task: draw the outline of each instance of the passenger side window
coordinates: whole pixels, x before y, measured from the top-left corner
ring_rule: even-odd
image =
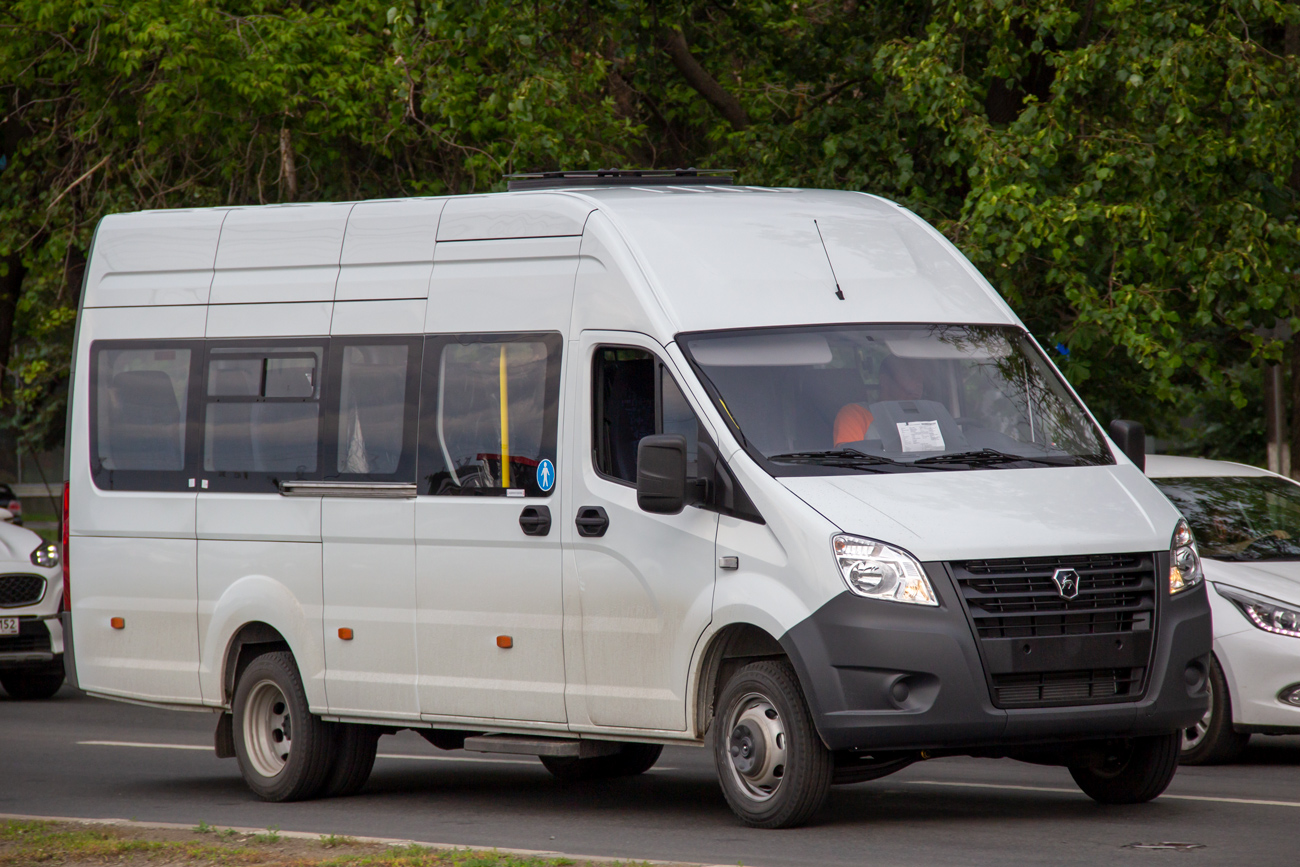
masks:
[[[91,392],[91,467],[96,485],[103,489],[134,490],[183,490],[189,487],[186,463],[189,412],[192,401],[192,373],[199,343],[146,344],[100,341],[91,347],[91,375],[94,385]]]
[[[414,480],[415,430],[420,340],[404,338],[382,342],[372,338],[363,343],[333,342],[329,382],[337,384],[337,401],[330,399],[330,406],[336,406],[335,445],[327,452],[334,457],[325,470],[329,478],[343,477],[358,480]]]
[[[319,475],[321,375],[324,347],[320,343],[265,346],[226,344],[210,346],[205,381],[205,410],[202,469],[216,490],[264,490],[282,478],[301,479]]]
[[[420,492],[436,495],[546,496],[554,489],[562,338],[557,333],[513,335],[468,335],[457,337],[433,337],[426,343],[421,407]]]
[[[649,351],[627,347],[601,347],[596,350],[593,369],[594,464],[599,473],[616,480],[635,485],[638,448],[641,438],[659,433],[682,435],[687,439],[688,477],[697,477],[700,424],[693,410],[665,366]]]

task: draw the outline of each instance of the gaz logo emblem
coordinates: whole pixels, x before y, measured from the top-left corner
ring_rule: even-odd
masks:
[[[1057,569],[1053,574],[1052,579],[1056,586],[1061,597],[1068,600],[1076,597],[1079,591],[1080,577],[1074,569]]]

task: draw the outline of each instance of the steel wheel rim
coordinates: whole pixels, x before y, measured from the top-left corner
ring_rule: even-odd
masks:
[[[292,741],[292,721],[288,703],[281,689],[272,680],[262,680],[253,686],[245,703],[242,728],[249,761],[258,774],[267,778],[277,776],[288,762]]]
[[[1202,718],[1193,725],[1182,729],[1182,751],[1186,752],[1194,749],[1204,742],[1213,718],[1214,695],[1212,679],[1206,678],[1207,693],[1209,698],[1209,705]]]
[[[727,728],[727,766],[732,778],[743,792],[753,801],[764,802],[775,796],[783,781],[787,763],[787,739],[783,721],[778,711],[768,698],[758,693],[748,693],[738,701],[728,719]]]

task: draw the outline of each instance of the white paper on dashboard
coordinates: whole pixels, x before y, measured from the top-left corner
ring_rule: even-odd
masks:
[[[897,428],[900,436],[903,452],[943,451],[945,447],[938,421],[932,420],[922,421],[897,423]]]

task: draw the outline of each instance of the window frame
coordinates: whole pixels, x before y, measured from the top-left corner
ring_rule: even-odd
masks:
[[[105,339],[92,341],[89,348],[89,438],[88,461],[92,482],[99,490],[160,492],[193,492],[196,488],[200,458],[199,454],[203,429],[200,418],[206,369],[206,341],[201,338],[182,339]],[[182,468],[178,470],[120,470],[103,468],[99,461],[99,404],[100,352],[124,350],[190,350],[186,405],[182,420],[185,427]]]
[[[432,490],[432,467],[444,468],[445,464],[438,438],[437,414],[441,379],[439,368],[444,347],[454,343],[462,345],[501,343],[543,343],[547,351],[547,368],[545,386],[546,410],[543,417],[541,459],[550,461],[556,469],[557,478],[549,491],[534,493],[526,486],[524,498],[514,497],[510,499],[546,500],[558,490],[559,438],[564,339],[559,331],[495,332],[426,334],[424,340],[423,356],[420,368],[420,400],[416,457],[416,480],[418,496],[451,497],[493,497],[505,499],[509,496],[507,488],[463,488],[453,492],[437,493]]]
[[[210,339],[203,342],[203,363],[199,394],[201,409],[194,459],[202,490],[212,492],[280,494],[280,481],[308,481],[322,479],[326,451],[322,427],[330,413],[327,401],[329,384],[328,370],[332,341],[329,337],[257,337],[232,339]],[[314,403],[319,405],[315,442],[317,451],[315,471],[306,473],[256,471],[204,470],[204,454],[209,405],[225,403]],[[249,349],[246,356],[256,356],[259,351],[292,357],[309,354],[305,352],[294,353],[295,348],[320,349],[318,398],[270,398],[250,399],[240,396],[210,396],[207,389],[214,354],[222,350],[245,348]],[[224,353],[224,358],[239,358],[241,353]],[[217,354],[216,359],[221,361],[223,354]]]

